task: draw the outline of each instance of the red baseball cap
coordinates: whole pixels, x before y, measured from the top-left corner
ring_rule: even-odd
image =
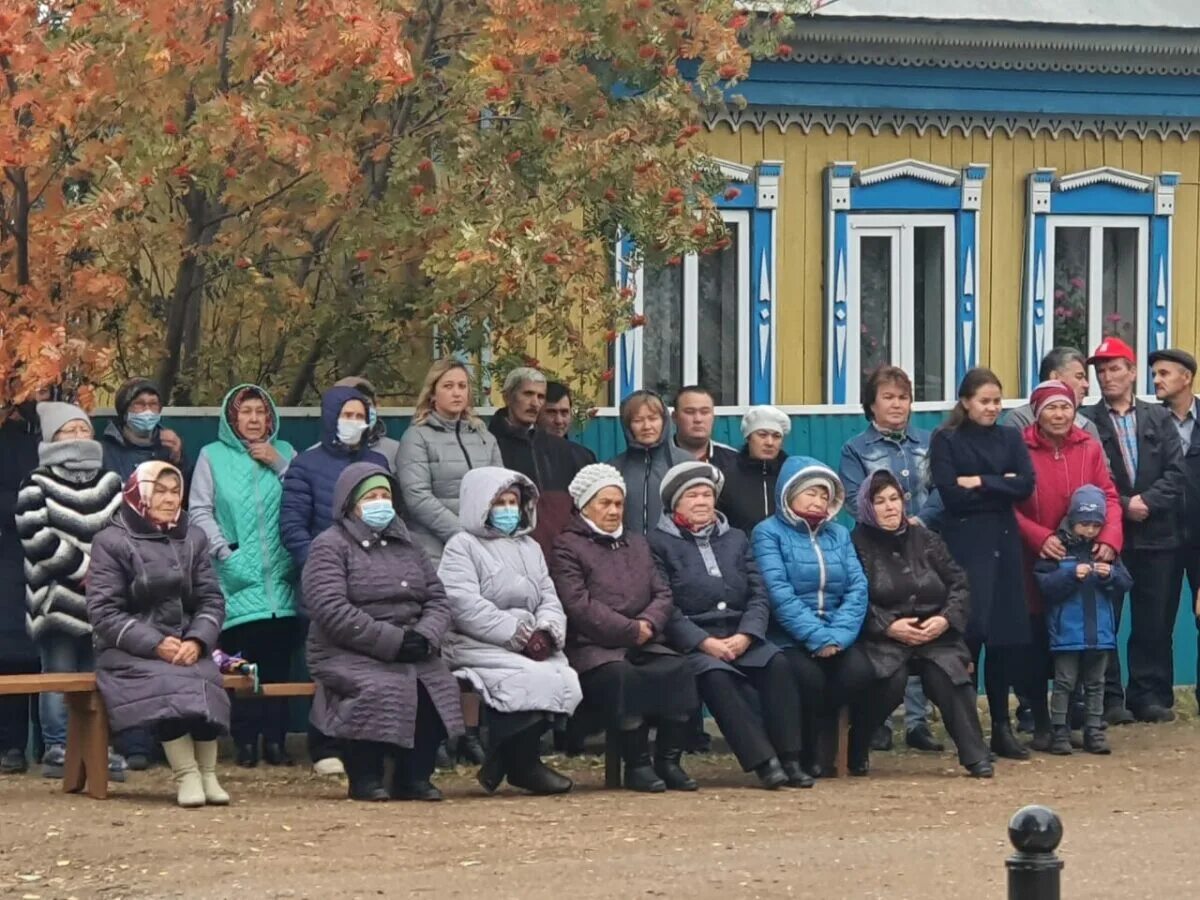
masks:
[[[1113,359],[1124,359],[1133,364],[1137,362],[1135,353],[1131,347],[1118,337],[1106,337],[1098,346],[1088,361],[1089,366],[1100,362]]]

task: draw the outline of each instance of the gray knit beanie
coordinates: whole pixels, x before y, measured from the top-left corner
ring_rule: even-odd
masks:
[[[48,442],[53,441],[54,435],[65,425],[69,422],[78,419],[91,423],[90,417],[83,409],[73,404],[62,402],[39,402],[36,407],[43,440]]]
[[[707,485],[713,489],[715,497],[719,498],[724,482],[724,477],[720,470],[711,464],[702,461],[692,460],[675,465],[663,477],[660,487],[660,498],[664,509],[672,513],[682,496],[689,488],[700,485]]]

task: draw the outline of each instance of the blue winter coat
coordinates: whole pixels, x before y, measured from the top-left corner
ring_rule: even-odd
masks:
[[[320,444],[301,453],[291,462],[283,478],[283,493],[279,516],[281,537],[285,546],[299,568],[306,562],[312,541],[332,523],[335,487],[340,474],[353,462],[369,462],[387,469],[389,462],[384,456],[367,448],[365,441],[355,448],[348,448],[337,439],[337,422],[342,406],[349,400],[360,400],[366,405],[366,398],[357,390],[346,387],[335,387],[326,391],[322,397],[321,409],[322,435]]]
[[[1076,567],[1081,564],[1094,565],[1091,552],[1091,542],[1073,541],[1071,535],[1060,531],[1059,536],[1067,550],[1067,556],[1061,561],[1039,560],[1033,571],[1046,606],[1046,620],[1051,652],[1116,649],[1118,626],[1114,602],[1132,588],[1133,580],[1125,565],[1118,559],[1112,563],[1112,572],[1108,578],[1101,578],[1094,571],[1081,581],[1076,576]]]
[[[831,644],[843,650],[856,643],[869,605],[866,578],[847,529],[832,521],[844,503],[844,489],[835,472],[813,458],[799,456],[789,458],[782,468],[776,486],[776,513],[753,529],[753,551],[768,591],[773,616],[767,638],[781,647],[801,646],[814,653]],[[814,530],[793,514],[785,501],[789,486],[802,476],[819,474],[833,482],[836,490],[829,509],[830,519]]]

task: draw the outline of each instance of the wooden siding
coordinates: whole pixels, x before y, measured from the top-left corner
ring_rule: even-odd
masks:
[[[778,226],[777,402],[784,405],[815,404],[825,402],[824,258],[825,248],[823,173],[829,163],[845,160],[867,167],[910,157],[956,168],[973,162],[989,164],[981,212],[980,305],[980,361],[996,370],[1005,385],[1018,385],[1021,355],[1027,175],[1036,167],[1053,166],[1062,174],[1108,165],[1153,175],[1163,171],[1180,171],[1174,222],[1172,343],[1192,350],[1200,338],[1197,292],[1200,281],[1200,138],[1103,138],[1017,134],[1011,138],[999,130],[990,139],[980,131],[965,136],[957,129],[945,138],[931,129],[923,136],[908,128],[897,134],[885,128],[877,135],[838,128],[829,134],[819,128],[806,135],[795,127],[782,134],[773,124],[760,133],[747,126],[736,133],[723,123],[706,136],[707,148],[716,157],[750,165],[769,158],[784,161]]]

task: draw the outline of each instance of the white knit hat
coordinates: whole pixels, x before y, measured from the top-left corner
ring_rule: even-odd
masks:
[[[576,475],[570,483],[568,490],[574,501],[577,509],[581,510],[602,490],[607,487],[616,487],[626,494],[626,485],[620,471],[608,464],[598,463],[585,466]]]
[[[748,438],[750,434],[760,430],[771,431],[786,437],[790,433],[791,427],[790,417],[775,407],[767,405],[753,406],[744,414],[741,425],[741,430],[743,437]]]

